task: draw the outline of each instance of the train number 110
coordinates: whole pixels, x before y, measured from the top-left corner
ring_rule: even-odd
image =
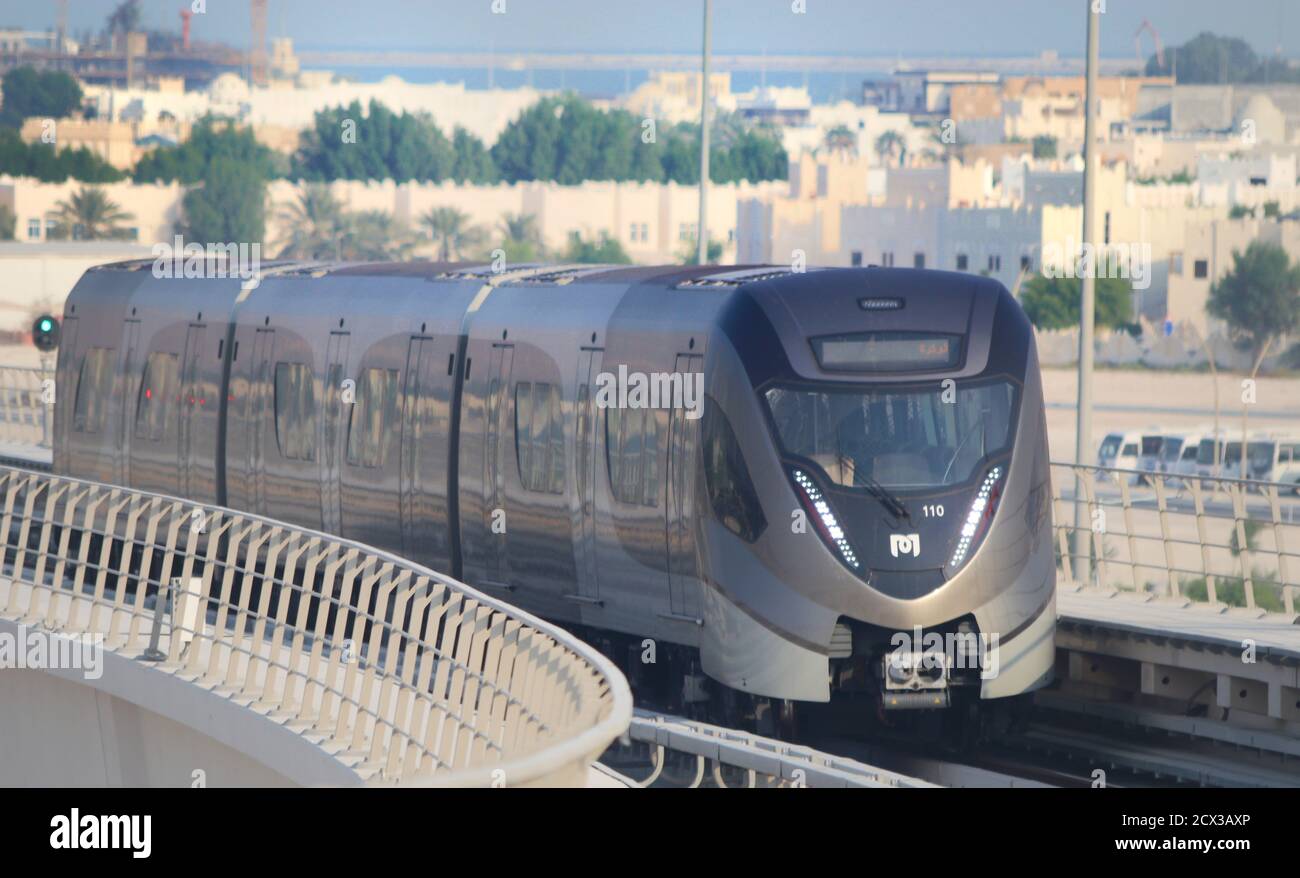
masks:
[[[943,517],[945,513],[943,504],[924,504],[922,508],[924,516],[928,518],[939,518]]]

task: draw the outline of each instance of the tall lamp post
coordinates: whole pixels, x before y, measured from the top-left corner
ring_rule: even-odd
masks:
[[[710,126],[711,118],[710,95],[710,47],[711,25],[711,0],[704,0],[702,59],[701,157],[700,164],[699,203],[697,239],[697,261],[700,266],[706,264],[708,252],[707,201],[709,177]]]
[[[1097,168],[1095,121],[1097,113],[1097,81],[1099,9],[1095,0],[1084,0],[1087,10],[1084,176],[1082,218],[1082,246],[1094,260],[1084,273],[1081,283],[1081,295],[1077,390],[1076,465],[1085,466],[1094,463],[1092,441],[1092,384],[1094,359],[1095,259],[1095,191]],[[1091,514],[1079,503],[1084,496],[1085,471],[1076,468],[1075,503],[1075,552],[1080,582],[1091,581],[1090,537],[1091,533]]]

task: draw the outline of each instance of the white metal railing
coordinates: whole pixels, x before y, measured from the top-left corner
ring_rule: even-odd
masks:
[[[804,746],[676,716],[667,716],[637,709],[626,737],[608,750],[601,762],[618,770],[625,779],[636,786],[739,787],[810,787],[919,788],[936,786],[916,778]],[[632,778],[627,764],[633,762],[649,764],[640,778]],[[647,750],[644,756],[633,751]]]
[[[103,635],[105,648],[155,663],[155,668],[244,701],[271,721],[284,722],[335,754],[369,783],[510,786],[584,782],[589,764],[629,726],[632,700],[626,681],[606,658],[567,633],[423,567],[357,543],[248,514],[169,497],[0,466],[0,617],[69,634]]]
[[[1289,614],[1295,614],[1295,593],[1300,581],[1300,498],[1294,497],[1295,484],[1165,474],[1060,463],[1051,464],[1057,554],[1064,579],[1084,584]]]
[[[53,407],[54,399],[54,371],[33,368],[0,366],[0,442],[47,448],[52,446]]]

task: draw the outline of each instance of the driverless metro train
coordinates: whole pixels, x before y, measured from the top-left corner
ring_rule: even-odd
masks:
[[[269,264],[252,280],[221,276],[221,263],[207,262],[201,278],[158,278],[148,259],[89,269],[67,299],[58,364],[54,471],[237,508],[389,549],[550,620],[614,637],[635,680],[646,644],[682,670],[684,699],[741,698],[775,704],[864,698],[884,707],[926,707],[1024,694],[1052,679],[1056,620],[1048,454],[1039,367],[1030,323],[1002,284],[970,274],[891,268],[791,270],[775,267],[530,267],[504,271],[461,264]],[[923,661],[933,637],[958,648]]]

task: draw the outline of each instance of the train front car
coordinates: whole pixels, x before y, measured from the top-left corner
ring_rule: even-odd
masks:
[[[732,687],[768,697],[808,701],[879,698],[886,709],[945,707],[958,700],[1003,698],[1039,688],[1052,678],[1056,617],[1048,455],[1040,376],[1031,325],[1001,283],[960,273],[887,269],[827,269],[755,281],[738,288],[724,308],[713,341],[702,435],[707,502],[712,508],[701,534],[708,577],[700,656],[705,672]]]

